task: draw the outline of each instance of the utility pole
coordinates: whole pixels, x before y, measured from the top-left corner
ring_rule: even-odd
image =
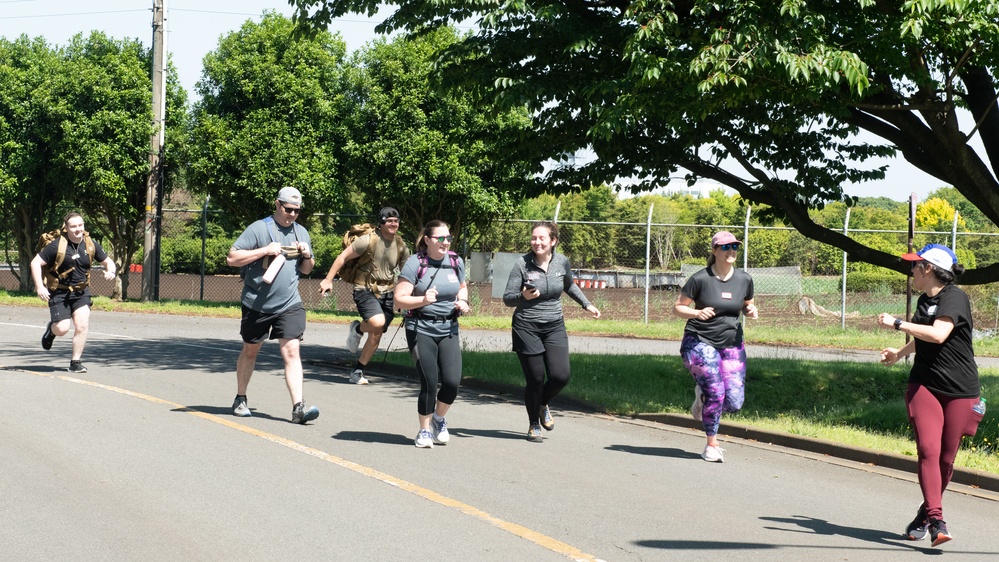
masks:
[[[166,0],[153,0],[153,56],[151,80],[152,84],[152,110],[154,130],[152,135],[149,155],[150,171],[147,182],[147,189],[144,227],[144,250],[142,276],[142,301],[146,302],[158,300],[159,263],[159,213],[158,202],[162,187],[161,158],[163,153],[165,124],[166,56],[165,33],[165,20]]]

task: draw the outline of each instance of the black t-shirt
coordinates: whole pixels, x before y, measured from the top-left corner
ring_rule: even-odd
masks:
[[[61,272],[72,266],[72,272],[63,280],[61,284],[72,286],[87,282],[87,273],[92,266],[90,258],[87,253],[85,241],[81,240],[78,244],[74,243],[67,238],[66,252],[62,263],[57,265],[54,271]],[[39,255],[48,268],[56,260],[60,238],[57,237],[40,251]],[[109,256],[98,242],[94,240],[95,254],[94,260],[101,263]]]
[[[739,318],[746,301],[754,298],[754,285],[752,277],[743,270],[735,269],[731,277],[724,281],[715,276],[712,270],[708,267],[692,275],[686,282],[681,292],[693,300],[694,308],[699,309],[713,307],[716,315],[709,320],[689,319],[685,327],[685,334],[694,334],[703,342],[719,349],[724,348],[739,347],[743,342],[743,332]]]
[[[948,317],[953,321],[954,327],[947,339],[942,343],[934,343],[915,338],[915,356],[910,374],[909,382],[915,382],[943,395],[958,398],[974,398],[980,395],[980,383],[977,366],[975,362],[972,338],[973,323],[969,298],[964,291],[953,285],[947,285],[934,298],[923,294],[918,298],[916,310],[911,321],[916,324],[931,325],[937,318]]]

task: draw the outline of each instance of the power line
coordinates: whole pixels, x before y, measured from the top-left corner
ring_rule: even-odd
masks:
[[[150,12],[150,9],[131,9],[129,10],[99,11],[97,12],[80,12],[72,13],[50,14],[27,15],[19,16],[0,16],[0,20],[24,19],[35,18],[61,17],[74,16],[99,15],[125,13],[146,12]]]

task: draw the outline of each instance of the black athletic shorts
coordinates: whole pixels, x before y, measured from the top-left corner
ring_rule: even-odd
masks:
[[[48,302],[50,313],[51,322],[58,322],[65,319],[71,319],[74,312],[81,308],[91,306],[92,302],[89,287],[79,291],[70,291],[63,289],[52,292]]]
[[[259,343],[266,339],[286,339],[302,339],[306,328],[306,313],[302,303],[298,303],[279,313],[263,313],[250,309],[243,304],[240,334],[245,343]]]
[[[362,320],[366,321],[375,316],[383,314],[386,320],[384,325],[383,332],[387,331],[395,316],[394,309],[394,294],[391,290],[384,293],[378,298],[370,290],[364,289],[355,289],[353,292],[353,297],[358,311],[361,316]]]
[[[515,318],[512,322],[513,351],[525,355],[538,355],[544,353],[549,347],[569,347],[566,329],[562,318],[555,321],[544,323],[525,322]]]

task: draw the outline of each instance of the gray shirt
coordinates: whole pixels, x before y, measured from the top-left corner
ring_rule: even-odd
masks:
[[[446,256],[441,260],[428,259],[425,269],[420,276],[420,254],[414,254],[407,259],[401,271],[399,278],[414,284],[413,296],[423,296],[432,287],[438,290],[436,302],[421,307],[413,310],[414,317],[407,317],[405,322],[406,328],[428,336],[440,337],[458,334],[458,323],[454,315],[454,320],[446,319],[456,312],[455,304],[460,288],[465,282],[465,265],[460,257],[454,255],[455,267],[452,267],[451,257]]]
[[[561,319],[563,315],[561,296],[563,291],[585,309],[591,304],[578,286],[574,284],[570,263],[564,254],[554,254],[549,262],[547,271],[538,266],[534,259],[534,252],[529,252],[516,262],[510,273],[503,297],[504,302],[507,306],[516,307],[513,314],[514,321],[548,323]],[[540,292],[540,297],[532,300],[524,299],[521,293],[523,287],[526,282],[532,283]]]
[[[246,266],[241,300],[242,304],[255,311],[270,314],[281,312],[302,301],[298,290],[300,258],[287,260],[271,284],[264,283],[262,277],[271,260],[269,257],[257,260]],[[304,242],[311,250],[311,239],[305,228],[295,223],[287,227],[282,227],[276,222],[258,220],[251,224],[231,246],[237,250],[254,250],[268,245],[273,241],[277,241],[284,247],[293,247],[296,241]]]

